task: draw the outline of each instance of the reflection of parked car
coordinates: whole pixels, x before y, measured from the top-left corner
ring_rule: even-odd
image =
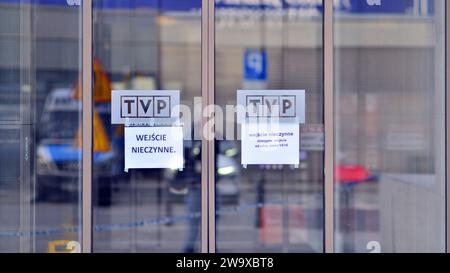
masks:
[[[235,204],[239,202],[239,198],[240,192],[238,183],[240,174],[239,175],[240,167],[236,158],[239,152],[238,148],[236,146],[235,142],[229,141],[220,141],[217,146],[218,146],[218,153],[216,157],[216,189],[220,195],[220,203],[230,203]]]
[[[365,182],[377,182],[378,176],[368,171],[364,166],[358,165],[339,165],[335,170],[335,181],[342,186],[347,185],[353,186]]]
[[[57,198],[63,200],[68,197],[63,194],[67,194],[71,197],[76,198],[79,191],[79,183],[81,175],[81,157],[82,159],[81,147],[76,141],[80,128],[81,102],[72,98],[72,90],[68,89],[58,89],[53,91],[48,96],[44,108],[41,121],[39,127],[39,141],[37,147],[37,172],[38,176],[37,187],[37,196],[39,199],[49,200]],[[118,141],[114,138],[110,140],[110,146],[108,150],[102,151],[94,151],[93,156],[93,172],[98,182],[98,190],[101,192],[110,192],[111,184],[121,179],[113,179],[121,174],[120,170],[121,162],[119,156]],[[109,132],[110,126],[108,123],[110,114],[110,106],[101,108],[97,107],[95,109],[99,115],[102,125],[106,132]],[[103,198],[110,198],[110,194],[99,194]],[[98,200],[108,202],[110,200]]]

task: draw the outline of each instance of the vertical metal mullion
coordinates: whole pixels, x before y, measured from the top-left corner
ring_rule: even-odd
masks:
[[[215,253],[215,160],[215,146],[214,133],[202,131],[202,194],[201,192],[202,224],[202,253]],[[214,1],[208,0],[202,0],[202,107],[203,111],[202,116],[202,128],[206,128],[207,122],[213,122],[214,115],[210,116],[205,107],[211,107],[214,103],[214,33],[215,29],[214,24],[214,9],[215,5]]]
[[[82,3],[82,87],[82,172],[82,244],[82,253],[90,253],[92,250],[92,149],[93,145],[92,132],[92,115],[93,111],[92,90],[92,12],[92,0],[84,0]]]
[[[215,160],[215,143],[214,136],[207,132],[207,136],[202,129],[202,191],[201,195],[202,223],[202,243],[202,253],[215,253]],[[215,29],[214,24],[214,9],[215,5],[214,1],[208,0],[202,0],[202,110],[202,128],[206,128],[207,122],[213,122],[214,114],[210,118],[205,110],[205,108],[214,105],[214,33]]]
[[[208,197],[209,205],[208,203],[209,223],[209,253],[216,253],[216,226],[215,217],[216,213],[215,208],[215,140],[215,131],[208,139],[208,178]],[[208,105],[215,105],[215,1],[209,1],[208,10],[208,51]],[[215,114],[210,118],[215,120]]]
[[[207,119],[204,114],[203,111],[208,103],[208,42],[207,44],[208,36],[208,12],[209,0],[202,0],[201,25],[201,90],[202,100],[201,128],[205,128],[205,124],[207,123]],[[201,156],[202,160],[201,189],[201,253],[208,253],[209,249],[208,234],[208,162],[208,141],[204,138],[203,130],[201,131],[202,143]]]
[[[333,26],[334,22],[333,13],[333,1],[324,0],[324,18],[323,22],[324,48],[324,95],[325,139],[325,169],[324,173],[325,177],[324,190],[324,249],[326,253],[334,253],[334,39]]]
[[[450,36],[450,6],[447,1],[445,4],[445,70],[446,68],[445,77],[445,93],[446,99],[445,112],[446,126],[445,130],[446,134],[445,138],[446,140],[446,152],[445,157],[446,163],[445,162],[446,195],[445,197],[446,203],[446,252],[449,253],[450,251],[450,202],[449,198],[450,194],[450,185],[449,178],[450,162],[449,158],[450,154],[450,136],[449,132],[450,126],[450,113],[449,109],[450,103],[450,87],[449,83],[450,75],[450,44],[449,40]]]

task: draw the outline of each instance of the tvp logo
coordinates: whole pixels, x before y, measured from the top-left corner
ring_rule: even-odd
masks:
[[[180,96],[179,91],[158,91],[125,90],[121,91],[112,91],[112,124],[124,124],[128,122],[137,123],[161,122],[164,124],[176,122],[179,117],[179,111],[175,106],[179,106]]]
[[[171,101],[170,96],[121,96],[121,117],[124,118],[170,118],[171,114]]]
[[[287,117],[296,118],[296,96],[247,96],[247,102],[246,106],[247,110],[247,117]]]
[[[255,120],[259,118],[276,118],[281,120],[298,123],[305,123],[305,90],[237,90],[237,102],[240,107],[238,107],[238,122],[242,123],[246,120]]]

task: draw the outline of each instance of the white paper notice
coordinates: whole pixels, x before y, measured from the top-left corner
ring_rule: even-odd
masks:
[[[183,146],[183,132],[182,127],[125,127],[125,172],[129,169],[147,169],[164,168],[181,169],[184,167]]]
[[[281,122],[273,126],[262,123],[242,123],[242,141],[241,143],[242,159],[242,165],[266,164],[295,165],[299,165],[299,123],[285,123]]]

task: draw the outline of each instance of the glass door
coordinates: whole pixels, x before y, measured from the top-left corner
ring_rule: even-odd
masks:
[[[220,252],[323,252],[323,246],[324,121],[323,108],[323,7],[320,1],[233,1],[215,0],[215,101],[221,115],[216,114],[215,176],[216,250]],[[229,111],[235,107],[257,107],[250,118],[250,110],[243,115]],[[252,125],[258,128],[251,132]],[[223,116],[224,120],[218,120],[218,116]],[[267,122],[270,128],[263,128]]]
[[[446,198],[445,173],[445,70],[445,1],[408,1],[384,1],[370,5],[364,1],[352,1],[335,5],[335,95],[336,115],[335,132],[336,139],[335,154],[336,161],[335,192],[335,252],[445,252],[445,202]]]
[[[2,0],[0,4],[0,252],[80,252],[80,230],[81,146],[76,134],[80,128],[81,101],[75,97],[77,82],[81,73],[80,56],[80,41],[81,7],[74,5],[69,5],[65,2],[6,1]]]
[[[93,190],[94,210],[93,251],[98,252],[200,252],[202,148],[200,135],[194,132],[200,127],[200,119],[194,115],[194,107],[201,110],[201,0],[164,0],[128,1],[101,0],[93,2],[94,56],[94,133]],[[164,129],[168,126],[182,126],[182,151],[174,149],[173,157],[180,153],[184,164],[181,168],[166,166],[160,159],[151,156],[156,153],[155,142],[149,141],[138,150],[127,145],[132,141],[127,132],[133,130],[146,134]],[[160,124],[165,112],[158,108],[172,103],[173,94],[178,94],[179,105],[180,117],[180,124]],[[118,125],[114,121],[112,90],[123,98],[124,108],[120,112],[125,121]],[[135,164],[125,171],[130,161],[137,161],[142,169]],[[171,138],[178,134],[173,131],[165,136]],[[121,96],[126,93],[133,96]]]

